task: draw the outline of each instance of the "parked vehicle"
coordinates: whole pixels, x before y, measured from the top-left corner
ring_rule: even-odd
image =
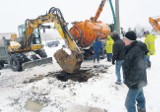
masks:
[[[53,40],[53,41],[48,42],[45,44],[49,47],[56,47],[61,43],[57,40]]]

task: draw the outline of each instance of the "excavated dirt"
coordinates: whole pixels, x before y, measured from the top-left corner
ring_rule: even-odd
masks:
[[[54,56],[57,62],[64,71],[68,73],[73,73],[77,71],[79,71],[79,70],[81,66],[81,64],[83,60],[83,56],[78,54],[78,53],[75,52],[70,54],[71,55],[66,54],[68,53],[66,52],[62,49],[58,50],[54,55]]]
[[[98,76],[100,72],[101,73],[107,73],[108,66],[104,65],[96,65],[92,67],[80,67],[82,68],[78,71],[80,72],[73,73],[71,74],[64,71],[50,72],[45,76],[43,76],[41,75],[30,79],[26,81],[23,82],[26,83],[31,83],[35,81],[41,80],[46,77],[51,77],[59,79],[57,80],[65,81],[69,80],[81,82],[85,82],[89,80],[88,79],[92,78],[94,76]]]
[[[85,82],[89,80],[87,79],[93,78],[91,77],[99,75],[99,73],[106,73],[108,68],[107,66],[101,65],[95,65],[97,66],[89,67],[82,67],[79,72],[71,74],[67,73],[63,71],[54,73],[54,74],[56,77],[58,79],[62,81],[67,81],[69,79],[75,81],[81,82]]]
[[[69,79],[75,81],[81,82],[85,82],[90,78],[96,75],[93,73],[89,73],[88,70],[82,70],[78,73],[71,74],[64,72],[65,71],[55,73],[57,79],[63,81],[67,81]]]

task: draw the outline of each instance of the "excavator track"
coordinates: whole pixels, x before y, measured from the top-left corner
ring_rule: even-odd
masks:
[[[81,64],[82,63],[84,58],[83,59],[83,55],[76,52],[73,52],[69,55],[65,50],[61,49],[57,51],[54,55],[55,58],[57,62],[63,70],[64,71],[71,74],[74,73],[78,72],[80,70]]]

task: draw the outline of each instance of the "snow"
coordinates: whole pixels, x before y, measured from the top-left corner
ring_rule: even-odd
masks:
[[[89,112],[90,108],[96,107],[102,110],[95,112],[104,112],[102,111],[104,109],[108,112],[126,112],[125,108],[124,103],[128,88],[124,84],[120,85],[115,85],[115,79],[116,81],[115,72],[115,66],[108,62],[106,62],[106,59],[101,59],[100,63],[98,68],[94,68],[99,64],[95,64],[90,60],[85,61],[81,64],[83,68],[90,68],[92,72],[96,74],[85,82],[81,82],[70,80],[63,82],[59,80],[55,77],[53,73],[61,71],[61,69],[54,59],[53,63],[34,67],[21,72],[13,72],[10,68],[6,66],[5,68],[0,71],[1,75],[0,76],[0,112]],[[144,89],[144,93],[146,97],[147,105],[146,103],[147,108],[147,112],[160,112],[160,102],[158,96],[160,93],[159,88],[160,90],[159,83],[160,79],[159,72],[160,63],[159,62],[160,51],[159,46],[160,40],[159,36],[156,41],[156,55],[151,57],[152,65],[151,69],[147,70],[148,78],[148,85]],[[61,44],[57,47],[45,47],[46,51],[49,56],[53,56],[53,53],[61,47]],[[100,71],[106,71],[104,73]],[[36,78],[37,80],[32,80]]]

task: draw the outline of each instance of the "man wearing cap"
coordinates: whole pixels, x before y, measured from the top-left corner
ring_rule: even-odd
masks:
[[[135,105],[137,102],[137,108],[138,112],[146,112],[146,105],[145,107],[146,102],[143,90],[143,87],[147,85],[147,77],[145,63],[145,56],[148,52],[147,46],[143,43],[139,41],[135,40],[137,39],[136,33],[133,31],[128,31],[125,35],[123,39],[123,40],[125,44],[126,51],[125,53],[125,57],[124,61],[122,65],[123,73],[124,83],[129,89],[126,98],[125,102],[125,106],[127,110],[127,112],[136,112],[136,108]]]

